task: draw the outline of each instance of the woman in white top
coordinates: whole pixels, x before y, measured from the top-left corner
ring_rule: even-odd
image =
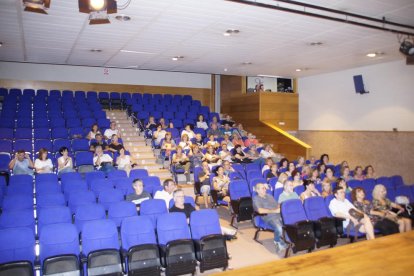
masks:
[[[280,161],[282,157],[280,154],[276,154],[273,150],[271,146],[272,145],[266,144],[262,150],[260,151],[260,155],[263,159],[272,158],[275,164],[276,163]]]
[[[204,116],[200,114],[198,117],[196,125],[197,128],[201,128],[205,130],[209,129],[208,128],[208,124],[204,121]]]
[[[42,148],[39,150],[38,157],[35,161],[34,165],[36,173],[40,174],[45,173],[53,173],[53,166],[52,162],[50,158],[47,158],[48,152],[45,148]]]
[[[87,136],[86,138],[90,140],[95,139],[96,134],[101,134],[101,130],[100,132],[98,125],[97,124],[93,124],[90,131]]]
[[[59,151],[59,152],[61,155],[62,156],[58,158],[58,175],[69,172],[73,172],[73,161],[71,157],[69,156],[68,155],[68,148],[66,147],[61,147]]]
[[[119,155],[116,160],[116,163],[118,167],[118,170],[122,170],[126,171],[128,176],[129,176],[132,166],[130,156],[125,154],[125,149],[123,148],[119,150]]]
[[[179,145],[181,147],[183,151],[188,152],[191,150],[192,143],[189,139],[189,137],[188,135],[184,133],[184,130],[181,138],[181,142],[180,140]]]
[[[181,135],[182,137],[185,133],[187,135],[190,140],[194,138],[195,138],[195,134],[193,130],[192,131],[191,126],[190,124],[186,124],[185,128],[182,132]]]
[[[231,158],[232,158],[232,154],[227,147],[227,145],[226,143],[222,143],[221,147],[221,151],[220,151],[219,155],[222,161],[226,161],[233,162]]]

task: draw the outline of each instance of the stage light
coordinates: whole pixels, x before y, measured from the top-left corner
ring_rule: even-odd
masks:
[[[78,0],[79,6],[79,12],[86,13],[90,14],[89,19],[90,20],[89,24],[106,24],[110,23],[108,14],[117,13],[117,2],[114,0]]]
[[[400,48],[400,52],[407,56],[414,56],[414,45],[412,41],[407,38],[401,43]]]
[[[24,8],[25,7],[24,11],[31,12],[39,13],[43,14],[47,14],[46,10],[49,8],[50,8],[50,4],[51,0],[22,0],[23,4]]]

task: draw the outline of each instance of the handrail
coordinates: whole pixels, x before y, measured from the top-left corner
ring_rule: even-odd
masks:
[[[271,123],[264,121],[260,121],[269,127],[275,130],[281,134],[282,135],[295,142],[303,147],[307,149],[311,149],[312,147],[304,142],[295,137],[287,132],[281,129],[275,125]]]

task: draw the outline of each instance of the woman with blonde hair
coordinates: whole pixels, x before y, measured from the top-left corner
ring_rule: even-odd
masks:
[[[384,213],[384,217],[392,220],[399,224],[399,232],[407,232],[412,230],[412,224],[411,219],[398,216],[400,214],[404,212],[404,208],[386,198],[387,192],[385,186],[381,184],[377,184],[374,188],[372,194],[373,198],[372,202],[374,211],[379,211]],[[393,208],[400,210],[396,213],[392,211],[392,207]]]

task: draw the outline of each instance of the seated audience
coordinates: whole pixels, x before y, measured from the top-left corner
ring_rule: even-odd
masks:
[[[348,186],[347,182],[343,179],[342,178],[338,178],[336,181],[337,186],[342,187],[343,191],[344,190],[346,194],[350,194],[352,192],[352,188]]]
[[[248,155],[248,154],[245,153],[240,145],[236,145],[234,149],[233,150],[233,162],[238,163],[251,163],[252,161]]]
[[[112,137],[111,142],[108,147],[108,150],[112,152],[117,152],[119,153],[121,149],[125,149],[123,145],[124,144],[119,143],[119,141],[118,136],[114,134]]]
[[[64,173],[70,172],[74,172],[73,166],[73,162],[72,158],[67,154],[69,154],[68,149],[67,147],[61,147],[59,150],[59,152],[61,156],[57,159],[58,165],[58,174],[59,176]]]
[[[354,171],[354,179],[358,180],[362,180],[361,181],[365,179],[365,177],[363,173],[363,170],[361,166],[356,166],[355,170]]]
[[[330,163],[329,159],[329,155],[327,154],[322,154],[320,158],[320,164],[324,164],[325,166],[332,165],[334,164]]]
[[[112,135],[117,135],[120,139],[121,137],[121,131],[118,129],[115,121],[111,121],[110,126],[110,128],[106,129],[104,133],[105,140],[106,139],[110,139],[114,136]],[[154,126],[155,128],[155,122],[152,122]],[[151,116],[150,118],[150,123],[151,121]]]
[[[179,146],[184,150],[182,151],[189,152],[191,149],[192,143],[189,139],[189,136],[188,135],[184,133],[181,138],[181,140],[178,145]]]
[[[262,173],[263,175],[266,170],[270,170],[271,166],[274,164],[273,159],[269,157],[270,158],[266,158],[264,162],[265,164],[262,168]]]
[[[321,185],[322,185],[322,192],[321,196],[325,198],[328,196],[333,194],[332,191],[332,186],[330,182],[328,181],[323,181]]]
[[[302,186],[304,184],[301,178],[301,175],[299,171],[295,169],[291,174],[292,179],[293,179],[292,181],[294,185],[294,188],[298,186]]]
[[[279,169],[278,169],[280,173],[285,172],[287,172],[288,168],[288,166],[289,162],[287,158],[282,158],[279,162]]]
[[[302,170],[301,173],[302,179],[307,179],[311,177],[312,173],[312,171],[311,166],[310,166],[306,164],[302,166]]]
[[[168,126],[164,118],[160,118],[159,121],[159,125],[160,125],[163,130],[164,128],[164,130],[168,128]]]
[[[113,166],[113,160],[111,156],[110,155],[103,152],[102,146],[98,145],[97,145],[95,149],[95,153],[93,159],[94,167],[95,165],[96,169],[104,172],[107,173],[112,171],[116,169]]]
[[[207,151],[204,156],[204,160],[207,161],[210,167],[221,164],[221,160],[219,155],[216,154],[214,149],[212,145],[208,146]]]
[[[321,178],[324,177],[326,168],[326,165],[322,163],[321,163],[317,165],[317,170],[318,168],[319,175]]]
[[[317,190],[313,181],[309,180],[305,180],[303,183],[303,185],[305,188],[304,192],[301,193],[300,198],[302,201],[302,202],[306,199],[311,197],[320,196],[322,196],[321,195],[318,190]]]
[[[129,176],[131,169],[137,164],[133,164],[131,160],[130,155],[126,155],[125,153],[125,149],[123,148],[121,148],[119,152],[119,156],[117,157],[116,162],[118,170],[121,170],[126,171],[128,176]]]
[[[216,140],[218,138],[222,135],[220,130],[219,130],[217,125],[216,123],[212,123],[211,126],[211,128],[207,131],[207,135],[209,138],[212,134]]]
[[[348,166],[342,166],[341,171],[341,178],[345,180],[346,181],[352,180],[353,178],[350,173],[350,170]]]
[[[89,150],[92,152],[94,152],[97,145],[101,145],[104,150],[107,150],[108,146],[108,145],[105,141],[100,133],[97,133],[95,136],[95,141],[90,144],[90,146]]]
[[[228,136],[232,135],[232,130],[229,124],[230,123],[225,123],[223,128],[219,131],[221,131],[221,137],[224,137],[224,135],[230,135]]]
[[[230,151],[228,150],[227,145],[228,144],[222,143],[221,146],[221,151],[219,153],[220,159],[223,161],[227,161],[232,162],[232,155]]]
[[[151,194],[146,191],[144,191],[144,185],[141,179],[134,179],[132,183],[132,187],[134,191],[134,192],[127,195],[126,197],[126,201],[130,201],[134,203],[137,207],[138,211],[141,203],[146,200],[151,199]]]
[[[208,136],[209,138],[207,142],[204,146],[205,148],[209,148],[207,147],[211,146],[215,149],[219,148],[220,147],[220,143],[218,142],[213,134],[211,134]]]
[[[278,176],[278,180],[275,186],[275,189],[282,188],[283,188],[285,183],[288,179],[288,175],[285,173],[280,173],[279,178]]]
[[[42,147],[39,151],[38,156],[34,163],[34,167],[37,174],[49,173],[53,173],[53,164],[50,158],[48,158],[48,153],[47,149],[43,148]]]
[[[165,201],[167,209],[169,209],[169,203],[170,201],[173,197],[173,193],[177,188],[176,183],[171,179],[165,179],[163,183],[163,190],[155,192],[154,199],[161,199]]]
[[[192,167],[200,167],[204,158],[204,154],[201,152],[199,147],[197,144],[193,144],[191,148],[191,150],[188,155]]]
[[[238,145],[242,147],[243,149],[244,147],[244,142],[240,136],[236,133],[233,133],[232,136],[232,142],[235,148]]]
[[[316,185],[321,183],[321,181],[318,169],[316,169],[318,168],[312,169],[311,174],[311,175],[308,179],[312,180]]]
[[[101,131],[100,131],[98,126],[97,124],[93,124],[91,127],[91,129],[88,134],[86,138],[90,140],[95,139],[96,134],[98,134],[98,133],[102,135]]]
[[[205,147],[204,142],[204,141],[201,134],[199,133],[197,133],[194,140],[193,144],[198,145],[199,148],[201,149]]]
[[[234,146],[231,140],[230,141],[230,136],[228,135],[224,135],[221,144],[225,143],[227,146],[228,150],[232,151],[231,150],[235,147]]]
[[[346,229],[349,225],[351,221],[352,224],[358,231],[366,234],[366,240],[375,239],[373,226],[368,216],[361,212],[357,210],[355,206],[345,198],[345,192],[342,187],[338,186],[333,190],[334,197],[329,204],[329,208],[333,216],[344,219],[343,224],[343,228]],[[352,215],[351,216],[352,212],[359,212],[362,217],[363,218],[359,219]]]
[[[385,186],[381,184],[377,184],[374,188],[373,193],[372,191],[373,201],[372,200],[373,210],[383,212],[386,216],[386,217],[391,219],[398,223],[400,232],[407,232],[412,230],[412,223],[411,219],[400,216],[405,210],[404,208],[397,204],[391,201],[386,197],[387,193]],[[396,214],[393,210],[394,209],[398,210]]]
[[[261,164],[265,161],[264,160],[260,155],[255,144],[251,144],[248,149],[247,154],[252,161],[254,163]]]
[[[256,145],[258,147],[263,147],[263,144],[259,143],[258,139],[251,133],[248,133],[247,139],[244,140],[244,146],[247,147],[251,146],[252,145]]]
[[[204,119],[204,116],[201,114],[200,114],[197,119],[196,126],[197,128],[201,128],[205,130],[209,129],[208,128],[208,126]]]
[[[295,166],[294,162],[290,162],[289,161],[288,166],[286,173],[290,176],[292,176],[292,173],[296,170],[296,166]]]
[[[191,164],[189,159],[185,153],[184,154],[183,150],[181,146],[179,146],[176,148],[176,152],[177,153],[173,154],[172,161],[171,160],[172,166],[173,166],[177,169],[184,169],[184,173],[186,177],[186,180],[187,184],[191,184],[190,177],[190,166]]]
[[[278,201],[279,204],[282,204],[284,201],[292,199],[299,199],[299,197],[295,191],[294,193],[294,185],[292,181],[288,180],[287,179],[284,183],[284,189],[282,193],[280,195]]]
[[[213,179],[213,186],[216,191],[217,191],[219,196],[225,201],[230,202],[229,191],[230,178],[224,174],[224,167],[220,166],[216,168],[216,175]]]
[[[367,179],[375,179],[376,177],[375,171],[372,165],[367,165],[369,166],[366,166],[364,170],[366,180]]]
[[[296,168],[302,168],[306,165],[305,162],[305,158],[303,156],[299,156],[297,160]]]
[[[228,176],[232,173],[235,172],[236,172],[234,168],[232,167],[230,162],[228,161],[223,161],[222,165],[223,165],[224,170],[224,174]]]
[[[164,130],[160,124],[158,124],[156,129],[157,130],[153,132],[153,138],[155,147],[161,147],[161,142],[163,138],[164,140],[166,133],[167,133],[165,129]]]
[[[187,135],[188,139],[190,140],[194,138],[195,138],[195,134],[193,130],[192,131],[191,126],[190,124],[186,124],[184,129],[181,134],[181,138],[183,135]]]
[[[203,196],[204,203],[206,208],[209,208],[209,203],[210,183],[210,178],[211,170],[207,162],[203,160],[202,165],[202,170],[199,174],[198,176],[200,183],[200,192]]]
[[[15,155],[15,158],[10,161],[9,165],[9,169],[12,170],[13,174],[16,175],[23,174],[32,175],[34,174],[33,169],[34,169],[34,165],[28,153],[27,152],[26,154],[24,150],[18,150]]]
[[[237,133],[239,136],[243,138],[243,137],[247,137],[248,133],[243,129],[243,126],[240,122],[237,126],[237,128],[233,129],[233,133]]]
[[[150,116],[148,121],[146,125],[145,126],[145,133],[147,138],[153,138],[153,134],[156,129],[157,129],[157,125],[153,116]],[[111,135],[110,137],[112,137]]]
[[[387,212],[374,210],[372,203],[365,199],[365,191],[362,187],[358,187],[352,190],[352,201],[355,207],[369,217],[375,229],[379,230],[382,235],[388,235],[400,232],[399,231],[398,223],[396,222],[395,218],[387,218]]]
[[[260,155],[263,159],[272,158],[273,162],[276,163],[277,163],[282,160],[283,156],[279,155],[281,154],[276,154],[273,150],[270,144],[265,144],[263,148],[260,153]]]
[[[275,164],[273,163],[270,168],[271,169],[267,172],[266,179],[268,182],[271,178],[279,176],[278,175],[277,171],[278,169],[277,164]]]
[[[171,151],[176,149],[176,145],[174,140],[173,140],[170,132],[167,132],[163,141],[161,145],[161,154],[162,152],[167,160],[170,157]]]
[[[261,217],[265,223],[271,227],[274,232],[274,241],[276,248],[276,253],[287,248],[287,246],[282,239],[282,223],[280,213],[280,203],[276,202],[273,196],[267,193],[268,185],[261,183],[257,183],[255,189],[257,195],[253,197],[253,205],[254,209]]]
[[[334,176],[334,172],[332,168],[331,167],[327,167],[325,170],[325,178],[323,179],[327,179],[331,182],[335,182],[337,178]]]

